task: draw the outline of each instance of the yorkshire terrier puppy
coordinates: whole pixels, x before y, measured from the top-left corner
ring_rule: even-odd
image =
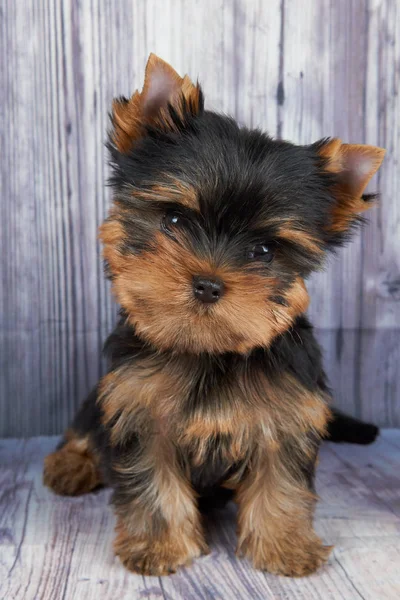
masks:
[[[142,574],[165,575],[208,551],[201,518],[203,508],[232,496],[238,506],[238,553],[248,557],[256,568],[292,577],[310,574],[326,561],[331,548],[323,545],[312,526],[316,498],[313,479],[321,438],[367,443],[375,438],[378,429],[335,412],[331,423],[330,394],[321,362],[321,353],[305,313],[310,302],[304,280],[322,265],[326,254],[344,243],[361,220],[360,214],[371,206],[373,197],[362,193],[383,160],[384,150],[371,146],[346,144],[337,139],[323,139],[307,146],[298,146],[240,126],[231,118],[204,110],[202,90],[186,76],[182,78],[167,64],[152,54],[147,65],[143,91],[114,101],[109,146],[112,167],[113,207],[101,230],[106,266],[122,316],[105,346],[112,366],[84,403],[57,451],[45,459],[44,482],[58,494],[83,494],[102,484],[111,484],[117,520],[115,550],[126,567]]]

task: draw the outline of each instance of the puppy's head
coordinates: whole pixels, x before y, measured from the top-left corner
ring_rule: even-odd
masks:
[[[246,352],[257,346],[268,346],[273,338],[290,327],[296,318],[307,309],[309,299],[304,283],[306,277],[321,266],[326,252],[343,243],[360,220],[360,214],[371,206],[371,198],[363,195],[365,187],[382,162],[384,150],[370,146],[343,144],[339,139],[325,139],[306,147],[275,140],[258,131],[239,127],[232,119],[204,110],[202,90],[186,76],[182,78],[165,62],[151,54],[146,70],[144,88],[129,99],[114,100],[109,147],[113,172],[114,204],[109,217],[101,228],[104,251],[116,296],[139,335],[157,348],[199,353]]]

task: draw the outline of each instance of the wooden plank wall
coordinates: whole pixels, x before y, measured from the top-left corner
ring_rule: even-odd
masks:
[[[109,193],[104,185],[107,175],[106,156],[103,146],[112,96],[129,94],[142,83],[145,62],[150,51],[156,52],[182,72],[201,79],[208,107],[232,114],[244,123],[268,129],[271,134],[306,144],[327,135],[341,136],[346,141],[381,145],[389,149],[386,160],[371,189],[382,192],[381,206],[373,211],[361,236],[309,282],[313,299],[311,312],[326,354],[327,367],[338,402],[352,412],[385,425],[400,425],[400,223],[398,202],[400,131],[400,3],[395,0],[128,0],[25,0],[2,0],[0,18],[1,204],[0,375],[0,435],[56,434],[68,423],[78,403],[103,371],[100,347],[115,318],[115,309],[103,276],[96,231],[109,204]]]

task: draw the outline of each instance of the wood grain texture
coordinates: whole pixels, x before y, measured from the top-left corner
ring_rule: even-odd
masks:
[[[236,539],[234,506],[216,513],[206,524],[212,553],[198,560],[190,567],[168,577],[141,577],[127,572],[113,555],[112,548],[114,518],[108,505],[109,491],[105,490],[79,498],[63,498],[55,496],[41,484],[43,458],[56,444],[56,438],[36,438],[25,441],[4,440],[0,443],[0,597],[9,600],[133,600],[141,598],[172,600],[218,599],[229,600],[278,600],[287,598],[301,600],[351,600],[361,598],[365,600],[397,600],[400,594],[400,431],[390,430],[384,432],[378,442],[369,447],[327,444],[323,446],[317,476],[317,490],[321,498],[317,511],[316,528],[326,542],[336,544],[328,564],[318,573],[305,579],[294,579],[274,576],[254,570],[245,560],[238,560],[234,554]]]
[[[96,231],[108,208],[107,165],[104,144],[112,96],[129,94],[142,83],[145,63],[150,50],[159,54],[182,72],[201,79],[208,107],[234,115],[240,121],[302,144],[329,135],[337,135],[348,141],[382,145],[389,150],[384,165],[370,189],[382,192],[381,206],[370,213],[368,227],[326,269],[311,279],[312,306],[310,311],[326,353],[327,368],[339,405],[356,414],[388,426],[400,426],[400,261],[399,169],[400,133],[400,6],[395,0],[311,0],[306,7],[301,0],[142,0],[112,1],[3,0],[1,8],[0,69],[1,200],[0,243],[1,254],[0,323],[0,434],[6,436],[58,433],[67,425],[80,401],[105,368],[99,350],[114,321],[116,310],[103,277]]]

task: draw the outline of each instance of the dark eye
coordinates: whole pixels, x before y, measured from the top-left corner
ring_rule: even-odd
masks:
[[[269,263],[272,261],[274,254],[274,249],[271,244],[256,244],[248,250],[247,256],[249,260],[257,260]]]
[[[167,233],[172,233],[174,229],[180,226],[182,222],[182,216],[178,212],[174,211],[169,211],[164,214],[162,221],[162,227]]]

